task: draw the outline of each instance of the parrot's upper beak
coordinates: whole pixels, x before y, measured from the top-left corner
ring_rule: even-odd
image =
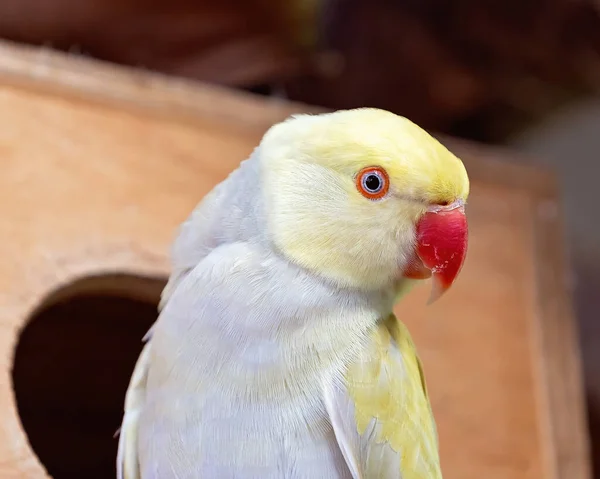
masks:
[[[417,224],[416,229],[417,242],[415,259],[404,273],[405,278],[422,279],[432,276],[433,284],[432,292],[429,301],[431,303],[438,299],[443,293],[449,289],[460,272],[466,256],[468,240],[468,227],[464,207],[464,202],[459,200],[447,206],[435,205],[431,206],[421,218]]]

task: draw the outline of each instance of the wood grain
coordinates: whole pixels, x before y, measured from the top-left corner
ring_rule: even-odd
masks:
[[[0,477],[48,477],[29,444],[16,409],[11,377],[13,354],[19,332],[30,316],[49,298],[61,297],[60,289],[83,277],[114,272],[163,277],[168,274],[168,251],[176,228],[201,198],[247,156],[269,126],[295,112],[318,111],[308,106],[258,98],[230,91],[5,44],[0,46],[0,154],[4,162],[0,181],[0,236],[3,240],[0,273]],[[408,322],[423,357],[440,432],[443,465],[447,479],[590,479],[577,339],[573,326],[562,248],[559,205],[551,175],[510,163],[511,153],[442,138],[465,162],[473,182],[468,210],[471,231],[470,250],[463,274],[451,293],[433,307],[425,307],[426,289],[422,287],[396,311]],[[142,287],[129,293],[152,295]]]

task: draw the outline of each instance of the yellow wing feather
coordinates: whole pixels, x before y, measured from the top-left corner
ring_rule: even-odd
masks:
[[[381,322],[375,330],[368,346],[358,359],[350,367],[346,376],[346,388],[350,401],[354,403],[355,426],[360,437],[359,446],[363,451],[356,454],[360,459],[359,468],[363,471],[358,477],[369,479],[376,477],[401,477],[405,479],[441,479],[436,426],[429,401],[423,370],[410,334],[404,325],[392,315],[386,320]],[[400,470],[393,475],[387,470],[385,475],[381,474],[381,466],[364,453],[365,441],[387,444],[399,457],[398,464]],[[386,461],[390,463],[389,456]]]

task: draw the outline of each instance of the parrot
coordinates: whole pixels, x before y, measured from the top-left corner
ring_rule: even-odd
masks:
[[[254,150],[226,178],[205,195],[179,227],[170,252],[171,273],[160,297],[158,317],[147,332],[125,396],[116,462],[117,479],[273,478],[300,479],[442,479],[438,435],[421,361],[406,325],[393,312],[394,305],[417,284],[432,283],[430,301],[435,301],[453,285],[465,261],[469,234],[465,210],[470,181],[464,163],[431,135],[407,118],[383,109],[366,107],[313,114],[297,113],[269,127]]]

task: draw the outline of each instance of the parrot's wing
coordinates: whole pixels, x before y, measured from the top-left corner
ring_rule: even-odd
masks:
[[[324,394],[325,402],[339,446],[355,479],[390,478],[417,479],[441,479],[438,449],[437,431],[429,401],[422,367],[409,332],[392,314],[387,320],[381,322],[373,333],[368,345],[357,359],[348,369],[345,384],[326,384]]]
[[[137,453],[138,425],[139,415],[145,400],[146,390],[146,382],[150,359],[150,342],[147,342],[144,347],[139,357],[133,372],[126,395],[125,400],[124,415],[119,433],[119,437],[117,459],[117,479],[140,479],[140,474]]]
[[[219,185],[201,200],[189,216],[180,226],[178,233],[173,244],[171,253],[172,271],[167,283],[161,294],[159,305],[161,311],[174,290],[185,276],[210,252],[215,245],[211,244],[211,231],[212,221],[215,214],[211,207],[220,193]]]
[[[220,245],[238,240],[242,230],[249,232],[254,225],[250,225],[253,215],[251,210],[252,202],[248,200],[259,192],[258,172],[258,162],[252,160],[257,153],[253,153],[250,158],[240,163],[239,167],[235,170],[223,181],[215,186],[197,205],[189,216],[180,226],[172,247],[171,254],[172,272],[160,298],[159,310],[163,309],[173,292],[194,267],[198,264],[212,251]]]

